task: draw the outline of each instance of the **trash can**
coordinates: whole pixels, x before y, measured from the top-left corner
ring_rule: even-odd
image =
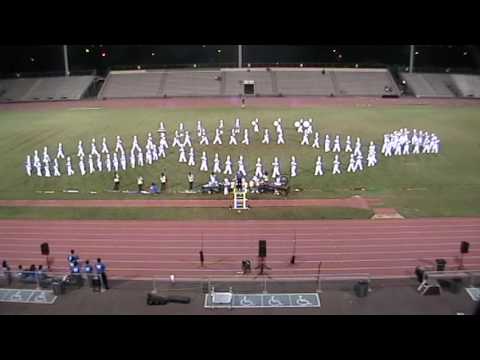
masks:
[[[461,286],[462,288],[463,283],[461,278],[454,278],[451,283],[450,286],[450,291],[455,294],[459,293],[461,290]]]
[[[52,283],[52,288],[54,295],[59,296],[65,293],[65,283],[64,285],[63,281],[55,281],[53,282]]]
[[[359,281],[354,287],[355,295],[356,293],[357,297],[366,297],[368,293],[369,285],[368,286],[368,281]]]
[[[436,271],[443,271],[445,270],[447,261],[444,259],[437,259],[435,260],[436,264]]]

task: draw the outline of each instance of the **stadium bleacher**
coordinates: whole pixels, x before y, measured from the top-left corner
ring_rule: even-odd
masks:
[[[297,71],[293,70],[287,70],[283,71],[279,70],[273,72],[276,74],[277,82],[278,92],[284,95],[295,95],[299,94],[306,95],[321,95],[328,96],[336,93],[331,75],[329,71],[323,72],[318,69],[314,70],[301,70]]]
[[[450,74],[440,73],[401,73],[399,77],[406,81],[407,85],[416,97],[446,98],[451,98],[456,97],[457,88],[458,88]]]
[[[170,96],[238,96],[244,94],[244,81],[254,81],[254,94],[258,96],[297,95],[338,96],[382,96],[386,94],[385,87],[389,88],[388,95],[401,95],[398,88],[388,69],[346,69],[342,68],[325,70],[318,68],[295,69],[289,68],[257,68],[247,69],[231,68],[227,69],[191,70],[146,71],[116,71],[109,74],[102,89],[97,96],[101,99],[116,98],[138,98]]]
[[[0,97],[0,101],[22,101],[24,96],[26,95],[38,80],[34,78],[22,78],[20,79],[12,79],[2,80],[2,84],[3,82],[5,87]]]
[[[164,85],[163,94],[170,96],[220,96],[220,90],[222,83],[222,73],[219,71],[205,71],[201,70],[197,71],[183,71],[180,70],[176,71],[172,71],[166,72],[166,80]]]
[[[225,79],[225,91],[224,95],[231,96],[237,96],[243,93],[243,81],[254,81],[255,85],[255,94],[263,96],[273,96],[278,94],[273,91],[272,76],[270,72],[263,68],[261,69],[223,69],[223,75]]]
[[[440,97],[455,97],[455,94],[452,89],[453,84],[450,74],[443,74],[425,73],[421,74],[425,80],[429,83],[439,98]]]
[[[238,96],[244,94],[244,81],[254,82],[254,95],[260,96],[400,96],[401,93],[391,73],[386,69],[330,68],[255,68],[247,69],[230,68],[226,69],[110,71],[97,97],[101,99],[128,98],[139,98],[215,96]],[[76,100],[83,98],[95,80],[95,76],[57,77],[0,79],[0,102]],[[480,98],[480,76],[443,73],[400,73],[400,78],[406,81],[408,87],[416,97],[448,98],[461,97]]]
[[[161,86],[164,73],[160,72],[130,71],[120,72],[110,72],[105,80],[104,84],[97,97],[102,99],[105,98],[142,98],[157,97],[161,95]]]
[[[456,74],[452,74],[451,77],[458,90],[460,96],[464,97],[468,97],[479,98],[480,96],[480,75],[470,75]]]
[[[60,77],[28,78],[8,79],[0,80],[0,101],[5,102],[17,102],[67,100],[78,100],[82,98],[94,80],[95,76],[71,76],[67,77],[64,76]]]
[[[395,95],[399,96],[400,92],[389,71],[385,69],[336,69],[334,73],[338,88],[338,95],[343,96],[372,96]],[[390,91],[384,91],[387,87]]]

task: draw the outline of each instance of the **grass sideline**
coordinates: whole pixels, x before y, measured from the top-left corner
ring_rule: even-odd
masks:
[[[106,135],[111,149],[115,135],[120,135],[128,145],[133,135],[137,134],[142,145],[148,132],[155,132],[160,121],[164,121],[170,135],[180,120],[193,132],[196,127],[196,120],[201,119],[212,143],[215,126],[221,118],[225,120],[224,144],[228,141],[229,131],[236,116],[241,117],[243,127],[256,117],[261,119],[260,125],[268,127],[274,134],[273,121],[282,116],[286,133],[286,145],[262,145],[260,134],[250,146],[209,145],[206,149],[211,167],[214,153],[218,152],[223,162],[228,152],[235,162],[242,153],[247,161],[247,169],[253,170],[257,156],[261,156],[270,172],[272,156],[279,155],[284,172],[289,173],[289,157],[295,154],[299,167],[299,176],[292,181],[292,186],[302,188],[302,192],[292,192],[288,198],[338,198],[358,195],[384,198],[385,207],[392,207],[406,217],[445,216],[480,216],[480,143],[478,135],[480,131],[480,107],[439,107],[410,105],[402,106],[360,108],[356,107],[288,108],[260,108],[240,110],[236,108],[180,109],[106,109],[87,111],[52,110],[42,111],[0,111],[0,166],[2,173],[0,180],[0,199],[136,199],[136,195],[114,194],[103,191],[112,188],[112,175],[105,173],[82,177],[78,173],[72,177],[50,178],[26,177],[24,170],[25,156],[37,148],[41,154],[44,144],[49,147],[51,156],[59,141],[63,142],[66,151],[74,152],[79,138],[88,146],[93,136],[101,143],[101,136]],[[331,175],[333,154],[300,145],[300,139],[292,124],[300,117],[312,117],[322,137],[327,133],[334,137],[337,133],[344,139],[346,135],[362,137],[365,156],[367,141],[373,140],[380,145],[384,133],[403,127],[422,129],[436,133],[442,140],[441,154],[435,155],[384,158],[380,157],[378,166],[359,174]],[[192,168],[178,164],[176,151],[169,153],[168,158],[149,167],[132,169],[120,174],[122,189],[135,189],[136,176],[143,174],[147,185],[152,181],[159,182],[159,173],[165,169],[169,178],[169,191],[159,196],[163,198],[211,198],[203,194],[186,196],[178,193],[187,187],[186,174]],[[193,141],[197,159],[196,184],[207,183],[209,174],[199,172],[199,156],[204,149],[194,135]],[[318,154],[322,155],[327,166],[325,177],[313,177],[315,159]],[[37,190],[60,190],[77,187],[83,194],[36,194]],[[343,172],[346,168],[349,154],[342,154]],[[96,196],[87,193],[92,190],[99,192]],[[365,192],[356,190],[365,187]]]
[[[373,211],[364,209],[338,208],[301,207],[289,208],[260,208],[238,211],[220,208],[173,208],[169,209],[155,208],[75,208],[10,207],[0,207],[0,219],[66,219],[79,220],[87,219],[110,220],[274,220],[278,219],[291,220],[349,219],[370,219],[373,215]]]

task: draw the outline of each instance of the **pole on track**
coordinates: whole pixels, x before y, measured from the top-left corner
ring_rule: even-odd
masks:
[[[70,76],[69,66],[68,57],[68,49],[67,45],[63,45],[63,52],[64,62],[65,72],[65,76]]]
[[[242,68],[242,45],[238,45],[238,68]]]
[[[294,237],[293,252],[290,262],[291,265],[293,265],[295,264],[296,254],[296,230],[294,227]]]
[[[323,262],[319,262],[318,266],[317,275],[317,293],[322,293],[321,286],[320,274],[322,263]]]
[[[410,45],[410,54],[409,69],[409,73],[413,73],[414,63],[414,59],[415,45]]]

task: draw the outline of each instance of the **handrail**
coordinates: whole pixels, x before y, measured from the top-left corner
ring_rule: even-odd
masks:
[[[480,270],[452,270],[448,271],[425,271],[424,274],[424,279],[431,278],[440,278],[459,277],[463,277],[480,276]]]

